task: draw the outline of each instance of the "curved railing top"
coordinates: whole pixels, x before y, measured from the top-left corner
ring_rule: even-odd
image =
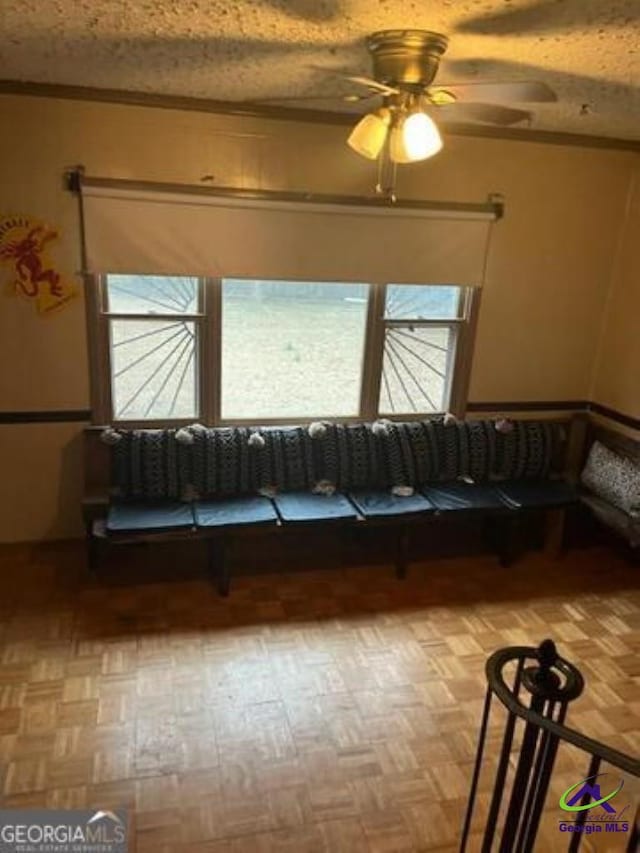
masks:
[[[522,683],[531,694],[552,702],[568,703],[580,695],[584,687],[584,680],[576,668],[558,655],[552,640],[546,640],[538,647],[516,646],[499,650],[490,656],[486,664],[486,672],[489,688],[510,712],[590,754],[634,776],[640,777],[640,762],[561,723],[548,718],[522,703],[519,697],[506,682],[504,675],[505,666],[517,661]],[[534,665],[525,669],[525,663],[530,660]]]

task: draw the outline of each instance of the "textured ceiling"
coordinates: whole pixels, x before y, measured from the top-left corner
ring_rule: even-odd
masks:
[[[437,30],[450,36],[450,45],[437,79],[439,83],[479,79],[539,79],[556,89],[559,103],[536,105],[533,128],[636,139],[640,139],[640,0],[234,0],[0,0],[0,78],[240,101],[306,95],[328,95],[348,91],[343,82],[331,70],[371,73],[364,37],[375,29],[418,28]],[[286,105],[338,110],[348,108],[340,101],[313,100],[301,103],[285,100]]]

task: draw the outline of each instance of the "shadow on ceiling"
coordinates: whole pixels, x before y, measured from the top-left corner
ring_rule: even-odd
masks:
[[[456,32],[489,35],[527,35],[533,33],[564,33],[586,28],[632,27],[638,20],[624,8],[626,4],[617,0],[565,0],[561,3],[556,0],[538,0],[523,8],[506,8],[502,11],[486,15],[480,15],[460,23],[456,28]]]

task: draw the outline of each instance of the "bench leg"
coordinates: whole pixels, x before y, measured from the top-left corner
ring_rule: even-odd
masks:
[[[86,547],[87,565],[88,571],[91,576],[96,576],[99,566],[101,554],[101,544],[96,536],[94,536],[91,528],[91,524],[88,524],[86,528]]]
[[[409,553],[409,533],[408,528],[404,525],[400,525],[397,535],[396,546],[396,578],[405,580],[407,572]]]
[[[559,559],[566,553],[565,544],[565,532],[566,510],[562,508],[547,510],[545,521],[545,540],[544,547],[545,553],[553,559]]]
[[[497,529],[496,546],[500,565],[504,567],[509,567],[514,563],[518,555],[520,542],[520,526],[518,518],[505,516],[497,520]]]
[[[226,559],[226,544],[224,538],[220,537],[216,537],[208,539],[208,567],[211,576],[216,578],[217,589],[220,596],[227,597],[229,593],[230,585],[230,572],[228,560]]]

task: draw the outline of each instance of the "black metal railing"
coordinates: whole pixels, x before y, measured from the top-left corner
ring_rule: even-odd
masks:
[[[493,696],[506,708],[507,718],[498,758],[494,784],[480,846],[481,853],[529,853],[533,850],[559,746],[565,742],[584,752],[587,763],[585,777],[574,786],[577,792],[563,807],[568,815],[564,825],[569,831],[568,853],[577,853],[587,824],[599,823],[607,831],[619,831],[627,840],[626,853],[635,853],[640,849],[638,819],[617,820],[610,802],[616,791],[602,798],[596,780],[603,762],[634,777],[640,777],[640,761],[583,735],[564,724],[568,705],[584,691],[584,680],[576,667],[559,656],[552,640],[546,640],[538,647],[511,647],[495,652],[486,663],[487,688],[469,799],[463,827],[460,853],[465,853],[469,841],[486,743]],[[513,774],[509,774],[510,762],[518,721],[525,723]],[[560,833],[553,850],[560,850],[563,843]],[[508,684],[506,675],[514,663],[515,671]],[[598,809],[597,821],[587,817]],[[509,787],[508,774],[512,780]]]

